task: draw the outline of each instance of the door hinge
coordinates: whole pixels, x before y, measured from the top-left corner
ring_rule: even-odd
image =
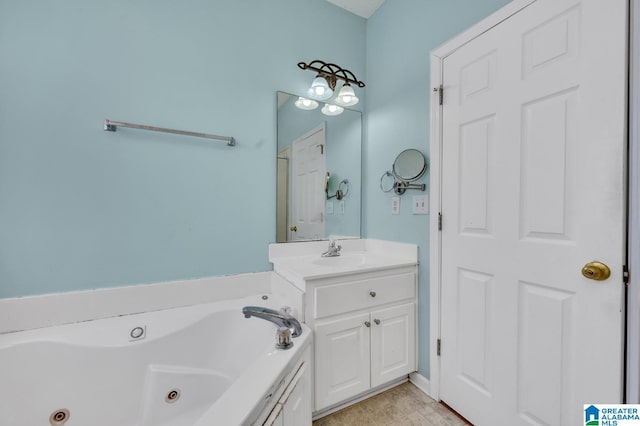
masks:
[[[441,354],[441,339],[437,339],[437,356],[440,356]]]
[[[438,230],[441,231],[442,231],[442,215],[439,211],[438,216]]]
[[[627,265],[623,265],[623,280],[624,284],[628,285],[630,280],[630,275],[629,270]]]
[[[443,85],[440,85],[438,89],[439,97],[439,105],[443,105]]]

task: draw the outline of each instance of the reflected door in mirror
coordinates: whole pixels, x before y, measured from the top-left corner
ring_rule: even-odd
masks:
[[[293,209],[291,216],[292,220],[291,224],[289,241],[322,239],[324,235],[324,221],[325,181],[326,169],[324,153],[325,137],[325,127],[323,125],[293,142],[291,159],[292,173],[291,185],[293,197],[290,204]]]

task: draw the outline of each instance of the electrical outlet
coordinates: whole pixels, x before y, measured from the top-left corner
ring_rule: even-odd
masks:
[[[391,213],[394,215],[398,215],[400,212],[400,197],[392,197],[391,200]]]
[[[328,201],[326,207],[326,213],[329,214],[333,214],[334,212],[334,204],[332,201]]]

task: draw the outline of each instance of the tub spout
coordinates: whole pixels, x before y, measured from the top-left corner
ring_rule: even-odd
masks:
[[[298,320],[288,313],[288,308],[284,308],[278,311],[263,307],[253,306],[246,306],[241,310],[246,318],[257,317],[271,322],[280,327],[287,327],[291,332],[291,336],[295,338],[302,334],[302,328]]]

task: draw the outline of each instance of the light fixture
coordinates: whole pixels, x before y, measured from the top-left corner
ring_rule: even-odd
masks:
[[[313,110],[317,108],[319,104],[316,101],[302,97],[300,97],[294,103],[297,108],[305,110]]]
[[[339,92],[335,100],[336,104],[343,106],[352,106],[358,103],[359,99],[356,96],[354,91],[352,87],[347,83],[345,83]]]
[[[308,64],[301,62],[298,63],[298,67],[304,70],[311,70],[317,73],[315,78],[308,92],[308,96],[314,99],[325,100],[331,97],[336,86],[337,80],[343,80],[344,84],[338,96],[340,101],[335,102],[340,105],[347,106],[354,105],[359,101],[350,85],[354,84],[361,88],[365,87],[365,83],[358,80],[352,72],[337,65],[319,60],[314,60]]]
[[[320,100],[325,100],[329,98],[333,95],[333,90],[330,88],[329,83],[325,77],[319,74],[318,74],[312,83],[310,88],[308,90],[308,96]]]
[[[325,104],[321,110],[322,113],[329,116],[335,116],[340,114],[345,111],[343,107],[342,107],[330,104]]]

